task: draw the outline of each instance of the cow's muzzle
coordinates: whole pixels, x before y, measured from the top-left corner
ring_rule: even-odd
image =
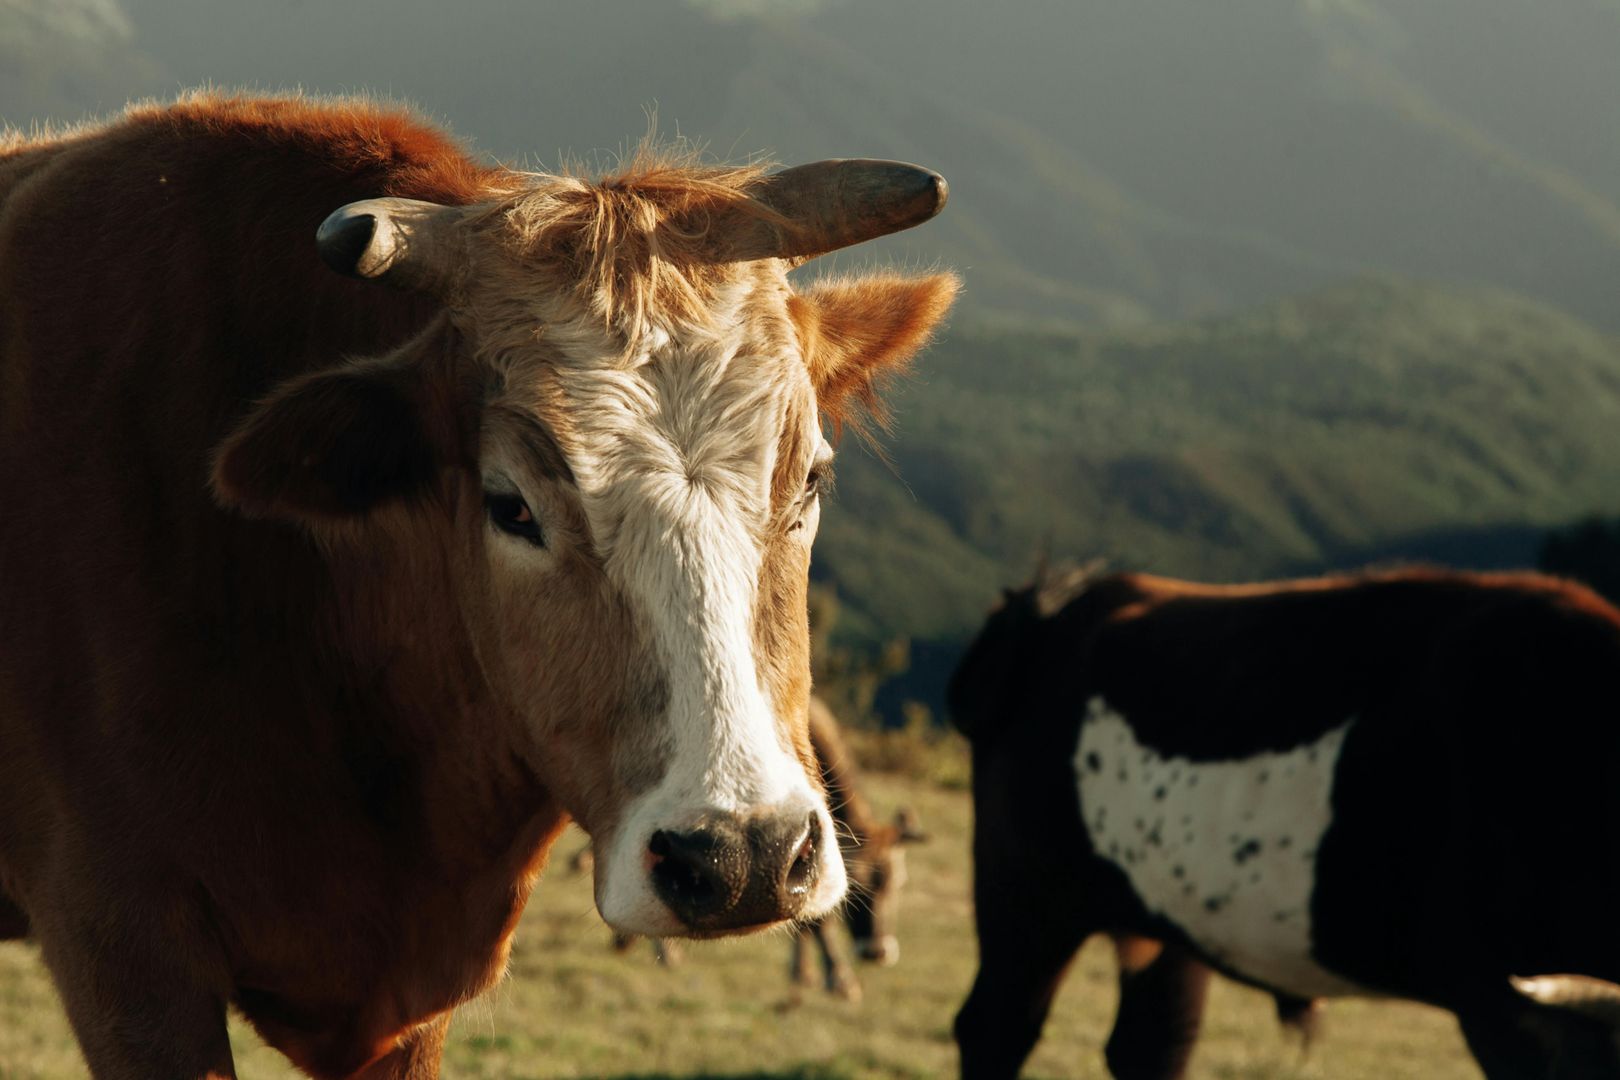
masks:
[[[653,834],[647,848],[654,891],[691,933],[716,934],[768,925],[799,916],[816,885],[821,826],[817,814],[794,813],[745,820],[732,817],[710,818],[702,826],[686,831],[660,830]]]

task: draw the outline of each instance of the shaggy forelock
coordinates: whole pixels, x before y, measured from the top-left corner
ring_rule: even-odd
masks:
[[[718,219],[782,223],[779,215],[752,196],[751,190],[768,173],[768,164],[704,165],[695,151],[645,144],[613,174],[594,178],[570,172],[513,174],[522,184],[490,205],[479,224],[499,230],[503,244],[522,260],[555,270],[574,284],[578,298],[603,325],[637,337],[656,321],[703,324],[715,287],[735,273],[717,254],[712,227]]]

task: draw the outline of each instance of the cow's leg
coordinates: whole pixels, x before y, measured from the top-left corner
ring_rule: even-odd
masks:
[[[392,1051],[360,1073],[356,1080],[437,1080],[450,1021],[450,1013],[446,1012],[414,1029]]]
[[[12,940],[27,937],[30,931],[29,919],[17,904],[4,894],[0,892],[0,940]]]
[[[1321,1033],[1322,1000],[1276,992],[1273,997],[1279,1025],[1299,1038],[1302,1052],[1308,1052]]]
[[[682,962],[684,955],[683,951],[675,939],[668,939],[654,936],[651,940],[656,963],[662,966],[669,967],[677,966]]]
[[[823,919],[812,923],[810,928],[821,955],[825,990],[851,1001],[860,1001],[863,991],[849,959],[835,941],[829,925],[829,920]]]
[[[1210,972],[1181,948],[1130,935],[1114,935],[1119,967],[1120,997],[1115,1022],[1105,1050],[1106,1061],[1115,1080],[1176,1080],[1183,1075],[1199,1033]]]
[[[223,997],[198,982],[194,973],[184,964],[208,948],[199,940],[167,935],[150,940],[137,940],[117,926],[68,925],[61,919],[42,918],[35,926],[43,958],[52,975],[89,1068],[96,1080],[227,1080],[235,1077]]]
[[[1007,908],[993,903],[981,891],[977,912],[981,963],[972,989],[954,1024],[963,1080],[997,1080],[1015,1077],[1037,1041],[1057,989],[1075,952],[1091,931],[1067,920],[1024,910],[1011,901],[1008,890],[997,893],[1010,899]]]

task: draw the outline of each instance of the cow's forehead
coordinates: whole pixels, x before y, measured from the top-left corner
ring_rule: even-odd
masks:
[[[631,340],[576,311],[571,318],[531,326],[526,350],[507,349],[499,356],[508,397],[519,397],[554,436],[574,476],[597,547],[605,553],[614,548],[628,517],[661,521],[676,530],[700,509],[755,535],[790,493],[797,491],[821,443],[811,382],[787,314],[786,287],[778,274],[742,275],[715,292],[709,318],[703,322],[652,322]]]

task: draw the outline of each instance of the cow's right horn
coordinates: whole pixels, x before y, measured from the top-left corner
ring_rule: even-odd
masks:
[[[934,217],[944,206],[949,192],[945,180],[933,171],[903,162],[873,159],[829,159],[789,168],[761,179],[751,194],[778,217],[775,222],[755,221],[739,229],[721,253],[722,257],[741,261],[775,257],[797,264],[816,256],[913,227]]]
[[[469,208],[404,198],[390,197],[353,202],[338,208],[321,223],[315,241],[321,258],[330,268],[348,276],[384,282],[391,286],[445,297],[454,292],[466,267],[466,244],[459,226]]]
[[[1586,976],[1565,974],[1523,978],[1511,977],[1510,981],[1515,990],[1531,1000],[1544,1005],[1562,1008],[1602,1022],[1615,1029],[1620,1029],[1620,985]]]

